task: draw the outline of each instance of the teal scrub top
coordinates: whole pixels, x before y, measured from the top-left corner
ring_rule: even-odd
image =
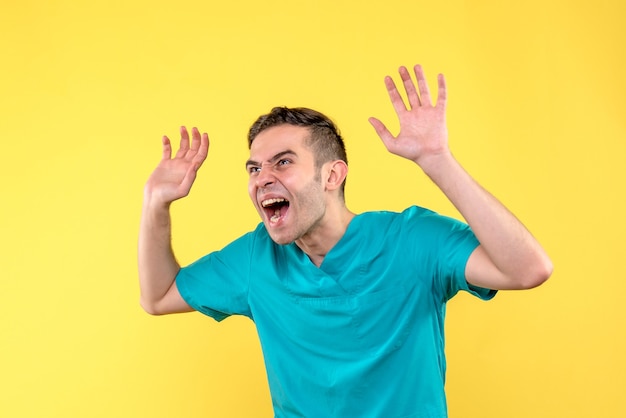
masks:
[[[486,300],[494,296],[496,291],[470,286],[465,279],[465,264],[479,242],[466,224],[414,205],[402,212],[367,212],[354,217],[343,236],[327,255],[318,269],[295,244],[277,245],[271,239],[262,223],[253,231],[239,238],[220,251],[213,252],[181,270],[175,281],[182,297],[193,308],[219,321],[231,315],[245,315],[255,322],[263,351],[275,417],[421,417],[447,417],[444,388],[446,365],[444,351],[444,322],[446,302],[461,289]]]

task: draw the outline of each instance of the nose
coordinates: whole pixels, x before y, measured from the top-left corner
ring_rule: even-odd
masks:
[[[262,167],[259,171],[256,177],[256,183],[257,187],[267,187],[274,183],[275,179],[270,167]]]

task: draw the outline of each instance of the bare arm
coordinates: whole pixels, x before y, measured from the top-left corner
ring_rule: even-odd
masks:
[[[170,206],[172,202],[188,195],[198,170],[207,156],[209,142],[207,133],[200,134],[196,128],[192,128],[192,140],[190,145],[189,135],[185,127],[181,127],[181,136],[180,147],[174,158],[171,157],[171,147],[170,140],[164,136],[162,141],[163,149],[162,159],[146,183],[144,190],[144,199],[140,226],[138,248],[138,265],[141,296],[140,302],[145,311],[151,314],[162,314],[191,311],[193,309],[181,298],[175,283],[175,279],[180,267],[171,248],[171,229]]]
[[[410,104],[407,108],[391,77],[384,78],[391,101],[400,121],[400,132],[395,138],[380,120],[370,117],[370,122],[390,152],[413,161],[433,180],[464,217],[478,238],[480,245],[471,255],[466,267],[466,278],[470,284],[493,289],[524,289],[538,286],[548,278],[552,271],[551,261],[538,242],[514,215],[470,176],[453,156],[448,147],[445,111],[447,95],[445,81],[442,74],[438,78],[438,95],[436,104],[432,105],[429,91],[421,66],[415,66],[417,89],[407,69],[401,66],[399,72]]]

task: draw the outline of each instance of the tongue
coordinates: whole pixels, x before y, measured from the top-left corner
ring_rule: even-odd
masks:
[[[276,209],[273,216],[269,219],[273,222],[275,222],[280,218],[281,214],[280,209]]]

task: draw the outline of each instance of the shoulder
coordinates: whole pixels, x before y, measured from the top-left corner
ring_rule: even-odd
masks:
[[[358,231],[359,235],[369,240],[379,239],[383,236],[398,241],[411,242],[420,248],[424,245],[431,246],[445,243],[452,238],[451,242],[455,242],[457,237],[474,236],[466,223],[448,216],[441,215],[434,211],[420,206],[411,206],[400,212],[386,211],[375,211],[362,213],[356,219],[354,230]]]
[[[368,220],[385,219],[402,219],[419,218],[433,216],[440,216],[435,212],[427,208],[415,205],[412,205],[401,211],[380,210],[376,211],[369,211],[359,214],[358,216]]]
[[[365,226],[380,227],[406,226],[411,224],[422,225],[444,221],[446,218],[429,209],[418,206],[411,206],[400,212],[392,211],[371,211],[362,213],[356,217],[358,223]]]
[[[249,264],[253,262],[256,266],[263,265],[267,266],[292,255],[295,243],[280,245],[273,241],[273,240],[262,222],[257,225],[255,229],[241,236],[229,244],[218,252],[222,257],[228,257],[229,260],[241,260],[237,262]]]
[[[222,251],[227,249],[233,246],[240,247],[243,245],[250,246],[250,250],[251,248],[257,245],[267,245],[273,242],[270,237],[263,223],[261,221],[256,227],[256,228],[242,235],[234,240],[224,247]]]

